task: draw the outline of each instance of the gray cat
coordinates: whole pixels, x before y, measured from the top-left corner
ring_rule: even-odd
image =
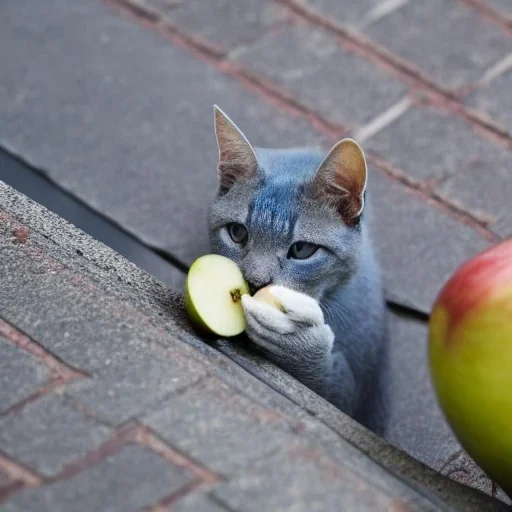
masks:
[[[210,211],[210,232],[213,252],[229,257],[240,266],[253,293],[266,285],[283,305],[285,313],[245,294],[242,301],[247,321],[247,334],[254,344],[271,360],[346,413],[375,431],[383,433],[386,420],[385,394],[380,384],[386,356],[385,311],[379,267],[374,256],[368,228],[366,200],[367,169],[364,155],[359,145],[350,138],[338,142],[327,155],[308,149],[254,149],[239,129],[221,110],[215,107],[215,129],[219,151],[218,175],[219,183],[218,192]]]

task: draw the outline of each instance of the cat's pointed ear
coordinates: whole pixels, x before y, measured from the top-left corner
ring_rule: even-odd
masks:
[[[357,142],[352,139],[346,138],[337,143],[330,151],[318,168],[313,180],[313,188],[315,195],[333,204],[346,224],[352,224],[360,217],[364,207],[364,194],[367,182],[367,167],[363,151]]]
[[[246,138],[238,128],[224,112],[215,105],[214,106],[215,130],[219,152],[218,172],[219,184],[219,193],[224,194],[233,186],[235,182],[241,179],[248,179],[257,176],[258,164],[254,150]]]

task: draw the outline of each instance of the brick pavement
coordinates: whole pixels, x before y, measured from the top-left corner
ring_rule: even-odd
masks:
[[[233,15],[228,0],[177,2],[170,0],[104,0],[109,8],[103,11],[99,1],[52,0],[48,5],[9,2],[10,23],[0,31],[0,60],[5,75],[0,92],[0,142],[153,247],[158,247],[185,264],[207,249],[203,238],[190,229],[191,218],[202,234],[206,200],[213,188],[215,151],[209,120],[211,103],[219,103],[259,145],[317,144],[326,147],[342,135],[353,135],[364,144],[371,167],[370,183],[375,221],[375,235],[384,269],[388,298],[426,313],[440,284],[460,262],[489,244],[511,235],[509,202],[512,142],[510,96],[512,69],[512,14],[507,0],[364,1],[341,4],[334,0],[240,0]],[[156,349],[152,355],[141,349],[132,324],[102,317],[102,294],[86,305],[68,284],[74,277],[58,267],[63,286],[41,282],[36,290],[13,280],[11,290],[23,290],[27,297],[46,297],[37,314],[26,311],[22,300],[4,305],[14,324],[6,327],[64,357],[72,367],[60,373],[21,351],[19,342],[6,352],[13,376],[4,392],[9,415],[36,407],[42,395],[66,387],[66,401],[94,411],[103,426],[126,421],[174,394],[205,382],[201,371],[186,371],[189,381],[175,384],[158,377],[166,371],[183,374],[186,363],[163,361]],[[396,401],[390,440],[417,458],[457,480],[495,495],[498,491],[462,456],[437,410],[427,377],[416,370],[424,367],[424,323],[392,315],[395,374],[389,380],[398,395],[409,387],[412,391]],[[41,481],[33,469],[6,463],[7,493]],[[45,274],[40,262],[11,261],[11,276],[22,266],[32,276]],[[215,511],[222,499],[215,494],[192,499]],[[104,431],[84,436],[83,452],[102,442]],[[59,406],[70,425],[81,424],[80,411]],[[48,31],[60,15],[58,36],[67,43],[56,46]],[[162,428],[177,424],[163,413],[149,418]],[[71,449],[45,470],[51,472],[77,454]],[[242,364],[245,359],[220,342],[219,347]],[[136,374],[140,364],[151,377],[146,380]],[[48,504],[63,488],[51,486]],[[75,70],[78,54],[88,65]],[[85,314],[88,322],[76,324],[77,314]],[[83,372],[96,375],[92,381],[82,377]],[[16,435],[24,436],[24,429],[15,427]],[[24,240],[23,228],[14,239]],[[61,304],[59,318],[53,305]],[[247,363],[252,373],[261,371]],[[23,43],[12,45],[23,34]],[[153,312],[150,298],[145,306]],[[114,367],[102,366],[109,359]],[[251,482],[241,482],[249,491]]]
[[[506,510],[498,502],[439,475],[385,443],[276,368],[229,341],[220,351],[198,339],[185,320],[181,298],[132,264],[0,182],[0,298],[2,351],[16,362],[3,368],[2,378],[9,383],[8,408],[0,411],[0,511],[144,510],[153,511],[176,510],[248,511],[259,510],[330,510],[342,504],[346,510],[478,510]],[[69,305],[77,304],[81,311],[95,311],[92,318],[51,299],[58,293]],[[96,347],[101,343],[107,350],[89,363],[89,345]],[[258,379],[241,368],[248,365],[259,369]],[[45,348],[53,330],[52,352]],[[229,351],[239,365],[222,354]],[[31,379],[22,379],[36,369]]]

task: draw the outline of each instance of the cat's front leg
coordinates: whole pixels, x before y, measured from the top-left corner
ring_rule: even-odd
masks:
[[[284,311],[257,300],[247,295],[242,296],[242,305],[245,312],[247,323],[246,331],[250,339],[264,351],[267,357],[309,387],[325,397],[327,391],[328,379],[332,369],[332,349],[334,338],[333,331],[325,322],[323,313],[317,301],[307,295],[279,286],[271,286],[269,290],[281,305]]]

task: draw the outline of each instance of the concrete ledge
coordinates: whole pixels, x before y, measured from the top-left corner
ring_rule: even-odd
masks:
[[[79,499],[83,509],[93,509],[136,490],[131,506],[165,510],[170,504],[179,503],[179,510],[284,510],[333,510],[333,506],[357,510],[509,510],[503,503],[441,476],[360,426],[275,366],[244,349],[243,341],[201,340],[186,321],[180,296],[106,247],[0,181],[0,341],[32,355],[51,372],[46,383],[28,391],[24,398],[0,413],[0,510],[50,510]],[[126,504],[114,502],[114,509]]]

